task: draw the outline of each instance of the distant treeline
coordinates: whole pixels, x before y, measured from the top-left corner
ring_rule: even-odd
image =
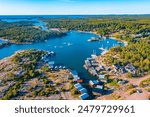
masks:
[[[119,37],[126,40],[130,40],[132,34],[140,34],[144,37],[146,37],[150,35],[150,16],[115,16],[117,17],[111,16],[100,16],[102,17],[94,16],[96,17],[92,16],[91,17],[83,18],[43,18],[42,20],[46,22],[47,22],[47,27],[50,28],[64,28],[68,30],[72,30],[89,31],[96,32],[97,34],[105,36],[109,36],[113,34],[114,33],[118,32],[124,35]],[[123,37],[125,38],[122,38]]]
[[[29,43],[41,41],[46,40],[50,38],[59,37],[66,35],[65,33],[53,31],[44,31],[38,28],[33,27],[33,22],[18,22],[10,23],[4,22],[0,22],[0,37],[1,37],[8,40],[13,42],[16,43]]]

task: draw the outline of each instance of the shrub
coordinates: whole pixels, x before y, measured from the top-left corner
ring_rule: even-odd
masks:
[[[132,84],[128,84],[127,86],[127,90],[135,88],[134,87],[134,85]]]
[[[128,73],[127,76],[128,78],[132,78],[133,76],[133,74],[132,73]]]
[[[71,90],[71,94],[74,95],[75,95],[79,94],[78,90],[75,88],[74,88]]]
[[[129,94],[131,95],[135,93],[136,93],[136,89],[132,89],[134,90],[131,90]]]
[[[71,82],[69,86],[69,90],[72,90],[74,87],[73,82]]]

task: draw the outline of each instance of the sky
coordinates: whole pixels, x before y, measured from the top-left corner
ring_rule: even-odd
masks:
[[[89,15],[93,14],[94,15],[113,14],[150,14],[150,0],[0,0],[0,15]]]

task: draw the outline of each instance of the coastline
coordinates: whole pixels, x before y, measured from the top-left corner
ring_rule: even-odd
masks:
[[[112,36],[108,36],[110,38],[114,40],[120,41],[124,43],[124,46],[128,45],[128,42],[120,39],[116,39],[118,38]],[[98,32],[87,31],[83,31],[77,30],[78,32],[85,33],[89,33],[94,34],[98,36],[100,35],[96,33]],[[103,36],[105,38],[107,38],[107,36]]]
[[[128,45],[128,42],[124,40],[118,39],[116,37],[110,36],[110,38],[115,40],[120,41],[125,44],[123,45],[126,46]]]
[[[77,32],[85,33],[89,33],[93,34],[98,35],[97,32],[87,31],[85,31],[77,30]]]
[[[4,41],[8,41],[8,39],[3,39],[5,38],[0,37],[0,40]]]

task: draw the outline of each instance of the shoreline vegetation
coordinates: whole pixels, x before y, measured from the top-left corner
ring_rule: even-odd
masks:
[[[0,36],[3,40],[7,40],[8,42],[18,44],[29,44],[37,42],[43,41],[54,38],[59,37],[60,37],[68,35],[64,32],[58,31],[54,31],[48,30],[46,31],[39,28],[36,28],[33,24],[33,22],[14,22],[10,23],[4,22],[0,22]]]

